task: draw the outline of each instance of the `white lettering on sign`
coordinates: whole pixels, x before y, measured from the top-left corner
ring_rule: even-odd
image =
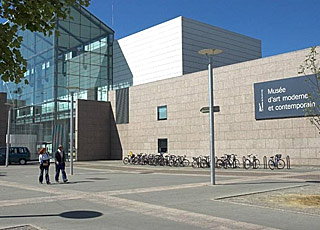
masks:
[[[295,110],[309,108],[311,107],[315,107],[316,106],[315,102],[309,102],[307,103],[308,102],[304,103],[290,104],[279,105],[275,106],[275,110],[277,111],[286,110],[290,110],[297,109]]]
[[[285,93],[286,92],[286,88],[280,86],[280,87],[275,89],[273,88],[269,88],[268,90],[268,94],[272,94]]]
[[[268,88],[267,91],[269,95],[273,95],[273,96],[269,96],[266,101],[270,104],[275,103],[275,105],[269,105],[268,107],[268,111],[270,112],[288,110],[296,110],[308,108],[316,106],[315,102],[302,102],[294,103],[295,101],[302,100],[307,100],[310,96],[306,93],[300,94],[296,94],[280,96],[275,96],[273,94],[285,94],[288,90],[284,87],[279,86],[281,87],[277,88]],[[286,102],[289,104],[286,104],[278,105],[279,102]]]
[[[294,94],[290,96],[283,96],[282,99],[284,101],[290,101],[295,100],[308,99],[308,94],[297,94],[299,95]]]

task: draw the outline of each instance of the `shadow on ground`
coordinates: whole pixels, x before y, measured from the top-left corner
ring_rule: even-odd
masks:
[[[50,184],[51,186],[58,185],[65,185],[72,184],[87,183],[91,183],[95,181],[84,180],[82,181],[74,181],[63,183],[64,182],[58,183],[54,183]]]
[[[73,211],[65,212],[58,214],[45,214],[21,215],[4,216],[0,216],[0,219],[19,218],[24,218],[43,217],[51,217],[55,216],[64,218],[75,219],[87,219],[96,218],[103,215],[101,212],[80,210],[82,211]]]

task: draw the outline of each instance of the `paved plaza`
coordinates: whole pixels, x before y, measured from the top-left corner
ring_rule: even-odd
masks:
[[[75,162],[74,169],[74,175],[68,175],[69,183],[64,184],[54,183],[54,165],[50,166],[50,173],[51,185],[39,184],[38,179],[39,170],[36,162],[24,166],[16,165],[11,165],[7,168],[0,166],[0,229],[17,229],[21,230],[50,229],[71,229],[82,230],[105,229],[112,230],[137,229],[141,230],[162,229],[218,229],[225,230],[232,229],[269,230],[273,229],[308,230],[318,230],[320,225],[320,204],[314,206],[292,203],[283,197],[298,195],[320,195],[320,168],[297,168],[271,171],[266,169],[251,170],[239,169],[217,169],[216,174],[217,185],[210,186],[210,169],[177,168],[148,166],[124,166],[121,161],[95,161],[93,162]]]

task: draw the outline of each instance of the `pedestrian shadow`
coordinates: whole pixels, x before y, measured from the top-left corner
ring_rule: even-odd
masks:
[[[69,181],[65,183],[61,182],[62,183],[53,183],[50,185],[63,185],[72,184],[87,183],[91,183],[94,181],[84,180],[82,181],[73,181],[69,182]]]
[[[96,181],[109,180],[111,179],[107,178],[87,178],[85,179]]]
[[[88,219],[95,218],[99,217],[103,215],[101,212],[91,211],[81,210],[79,211],[73,211],[65,212],[58,214],[42,214],[24,215],[16,215],[0,216],[0,219],[20,218],[26,218],[45,217],[53,217],[55,216],[70,219]]]

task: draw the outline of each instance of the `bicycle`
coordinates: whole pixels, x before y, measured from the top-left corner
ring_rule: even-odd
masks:
[[[179,156],[175,157],[173,164],[173,166],[178,167],[178,166],[182,167],[186,167],[189,166],[190,162],[186,157],[186,155],[182,156]]]
[[[239,168],[240,166],[240,161],[235,157],[238,155],[234,154],[225,154],[225,156],[223,156],[219,159],[217,159],[216,164],[216,168],[219,168],[224,167],[225,169],[230,168]]]
[[[243,161],[243,167],[246,169],[250,169],[248,168],[253,167],[253,169],[255,169],[259,168],[260,164],[260,160],[256,158],[258,157],[257,156],[252,154],[248,154],[247,158],[244,158]]]
[[[282,159],[281,158],[282,155],[280,154],[276,154],[275,156],[271,156],[268,162],[268,165],[271,170],[274,170],[275,168],[279,169],[283,169],[285,166],[285,161]]]
[[[123,158],[123,163],[126,165],[130,163],[131,164],[133,164],[133,162],[135,158],[135,153],[134,155],[132,151],[130,151],[128,155],[128,156]]]
[[[201,156],[197,157],[193,157],[192,167],[195,168],[209,168],[210,166],[210,157],[208,156]]]

